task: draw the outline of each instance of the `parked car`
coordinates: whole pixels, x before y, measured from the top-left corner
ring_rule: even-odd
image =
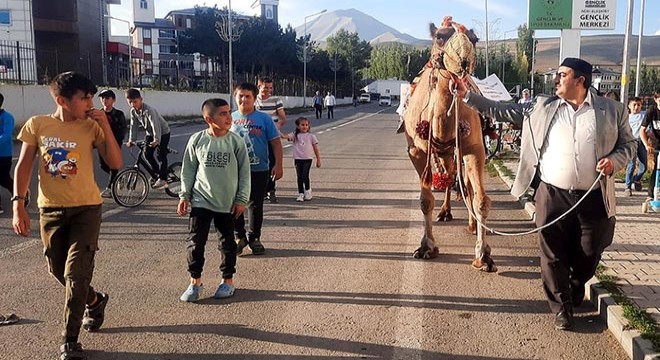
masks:
[[[360,103],[370,103],[371,99],[371,97],[369,93],[365,93],[361,94],[359,99]]]
[[[379,106],[391,106],[391,97],[386,95],[382,95],[381,97],[380,95]]]

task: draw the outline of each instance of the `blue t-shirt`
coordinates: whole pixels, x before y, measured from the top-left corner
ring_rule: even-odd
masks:
[[[13,133],[15,121],[13,116],[8,112],[0,108],[0,157],[11,157],[13,152]]]
[[[269,171],[269,160],[268,143],[272,140],[280,137],[279,132],[273,120],[268,114],[256,110],[251,113],[244,115],[238,110],[232,113],[233,124],[230,130],[240,136],[246,143],[252,172]]]

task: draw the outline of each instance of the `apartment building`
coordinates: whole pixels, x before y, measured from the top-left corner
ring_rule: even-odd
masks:
[[[36,72],[34,36],[32,14],[32,3],[28,0],[19,1],[11,0],[0,0],[0,80],[10,82],[26,81],[26,83],[35,82],[37,74]]]

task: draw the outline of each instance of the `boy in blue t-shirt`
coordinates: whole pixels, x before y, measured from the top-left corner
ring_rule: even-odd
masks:
[[[4,97],[0,92],[0,185],[8,190],[8,191],[13,192],[13,180],[10,173],[12,164],[13,146],[13,133],[15,122],[13,115],[3,109]],[[4,211],[0,204],[0,213],[1,215]]]
[[[246,236],[244,215],[239,216],[235,223],[235,231],[238,242],[237,254],[241,254],[245,247],[249,246],[254,255],[264,254],[265,249],[260,240],[263,220],[263,202],[269,177],[276,181],[281,178],[283,173],[282,162],[282,146],[279,131],[269,114],[255,110],[255,102],[259,89],[252,83],[242,83],[235,88],[234,92],[235,100],[238,105],[238,110],[232,113],[233,123],[231,130],[245,140],[250,161],[251,181],[250,201],[248,205],[249,229]],[[269,142],[273,150],[275,157],[275,164],[271,172],[269,172]]]
[[[624,196],[632,196],[632,188],[634,185],[635,191],[641,191],[642,187],[641,183],[641,179],[646,170],[647,156],[647,151],[640,137],[640,131],[645,112],[641,111],[642,107],[642,99],[638,97],[631,97],[628,102],[629,114],[629,124],[631,128],[633,136],[637,139],[637,156],[632,159],[628,164],[626,170]],[[638,173],[633,176],[637,159],[639,159],[639,166]]]

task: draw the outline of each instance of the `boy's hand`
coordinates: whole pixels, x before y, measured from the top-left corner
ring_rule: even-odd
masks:
[[[246,206],[242,204],[238,204],[236,203],[234,204],[233,204],[230,212],[233,214],[235,219],[239,218],[243,213],[245,210]]]
[[[272,179],[275,181],[280,179],[283,175],[283,169],[281,165],[280,164],[276,164],[273,168],[271,175]]]
[[[25,208],[23,203],[19,204],[19,200],[13,203],[13,214],[12,225],[15,233],[25,237],[29,236],[30,228],[30,219],[26,209]]]
[[[316,167],[319,168],[321,167],[321,160],[317,158],[316,163]]]
[[[177,213],[179,216],[183,216],[187,215],[189,207],[190,207],[190,203],[188,200],[184,199],[180,199],[177,209]]]
[[[134,145],[134,142],[129,140],[129,141],[126,142],[126,146],[130,148],[131,147]]]
[[[107,124],[107,116],[104,111],[98,109],[92,108],[86,112],[87,116],[101,124],[105,121]]]
[[[154,148],[158,146],[159,144],[159,140],[155,140],[153,141],[148,145],[153,148]]]

